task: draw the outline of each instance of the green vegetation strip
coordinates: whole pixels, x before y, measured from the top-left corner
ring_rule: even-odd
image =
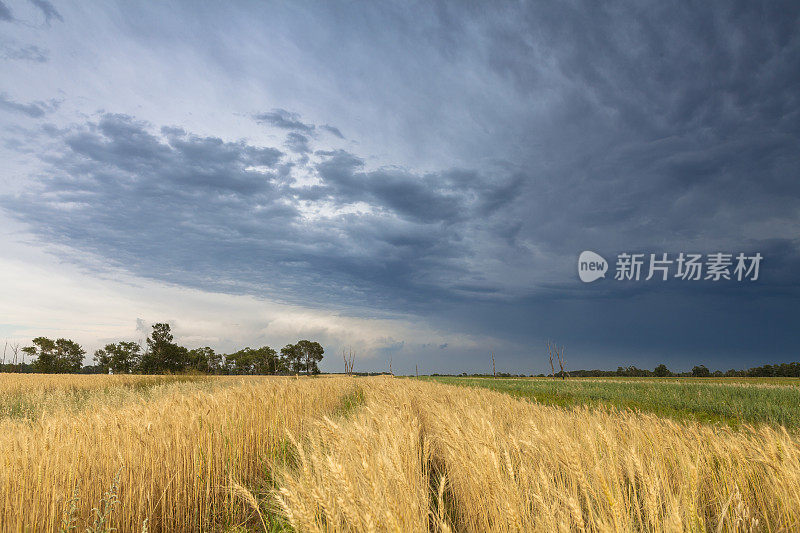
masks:
[[[691,419],[708,423],[723,423],[732,426],[766,424],[794,429],[800,428],[800,387],[786,386],[785,382],[775,380],[772,387],[769,382],[760,381],[748,386],[739,379],[727,384],[717,380],[713,381],[673,379],[668,380],[646,379],[617,381],[612,378],[554,380],[550,378],[509,379],[456,377],[425,377],[421,379],[454,385],[488,388],[544,404],[568,407],[580,405],[605,406],[642,411],[676,419]]]

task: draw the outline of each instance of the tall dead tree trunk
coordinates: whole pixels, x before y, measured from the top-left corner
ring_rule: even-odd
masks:
[[[564,365],[563,354],[565,347],[558,348],[555,344],[548,341],[546,345],[548,352],[549,360],[552,372],[553,379],[557,378],[554,367],[553,356],[555,356],[560,368],[560,374],[559,374],[562,379],[566,379],[568,373],[564,369]]]

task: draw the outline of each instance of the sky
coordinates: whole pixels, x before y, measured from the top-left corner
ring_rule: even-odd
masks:
[[[154,322],[170,322],[178,342],[191,348],[209,345],[222,352],[266,344],[277,348],[305,337],[325,346],[324,371],[342,371],[341,349],[356,351],[356,370],[433,373],[488,372],[493,351],[499,371],[530,374],[550,371],[545,342],[563,345],[567,369],[666,366],[684,371],[699,363],[722,370],[800,360],[800,4],[793,2],[535,2],[494,3],[442,2],[92,2],[0,0],[0,339],[24,343],[37,336],[73,338],[90,353],[109,342],[144,339]],[[579,275],[578,256],[590,250],[606,261],[606,277],[584,283]],[[700,254],[704,269],[700,280],[678,278],[679,254]],[[623,254],[643,254],[641,279],[616,279]],[[731,254],[727,279],[706,279],[712,254]],[[739,253],[760,269],[739,281],[734,270]],[[653,260],[666,252],[670,271],[645,280]]]

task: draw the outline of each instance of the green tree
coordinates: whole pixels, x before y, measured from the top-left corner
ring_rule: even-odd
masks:
[[[304,371],[308,374],[316,374],[320,373],[317,363],[322,360],[324,351],[323,347],[319,343],[306,340],[299,340],[297,345],[300,355],[301,371]]]
[[[667,377],[672,375],[671,371],[663,364],[659,364],[654,370],[654,375],[658,377]]]
[[[45,373],[77,373],[81,369],[85,352],[80,345],[71,340],[60,338],[54,341],[44,337],[38,337],[32,340],[33,346],[25,347],[21,350],[35,359],[32,365],[34,371]]]
[[[294,344],[288,344],[283,348],[281,350],[281,358],[287,371],[294,373],[299,373],[304,371],[302,357],[303,355],[298,345]]]
[[[276,374],[285,371],[282,359],[278,357],[277,351],[267,346],[264,346],[253,351],[255,373],[262,374]]]
[[[237,374],[253,374],[255,369],[255,351],[248,347],[226,356],[226,361],[228,365],[230,373]]]
[[[248,347],[226,356],[226,361],[229,366],[229,372],[237,374],[274,374],[285,371],[285,367],[282,359],[278,357],[277,351],[267,346],[254,349]]]
[[[142,357],[141,351],[141,347],[137,342],[132,342],[120,341],[122,342],[108,344],[102,349],[96,351],[94,357],[96,364],[101,367],[104,374],[110,370],[114,373],[129,373],[139,365]]]
[[[140,369],[143,373],[176,372],[183,370],[187,367],[189,358],[189,353],[187,349],[174,343],[170,325],[166,323],[157,323],[152,326],[153,331],[146,341],[148,346],[147,351],[143,354]]]
[[[690,374],[694,377],[709,377],[710,373],[709,369],[703,365],[694,366]]]
[[[188,367],[205,373],[217,373],[221,370],[222,355],[215,352],[213,348],[207,347],[189,350],[187,356],[187,361]]]

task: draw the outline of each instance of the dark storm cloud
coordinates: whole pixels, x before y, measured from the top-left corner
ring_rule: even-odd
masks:
[[[303,154],[311,151],[308,143],[309,141],[308,137],[298,133],[292,132],[287,135],[286,146],[294,152]]]
[[[476,173],[456,170],[417,175],[400,168],[383,168],[367,172],[363,170],[364,161],[345,150],[319,154],[324,158],[315,168],[325,184],[312,190],[317,195],[321,192],[337,203],[348,203],[363,201],[386,209],[411,221],[426,223],[444,223],[449,225],[491,216],[501,207],[511,202],[523,181],[519,175],[492,183]]]
[[[782,219],[788,222],[796,218],[800,188],[792,170],[800,166],[798,98],[800,71],[787,65],[800,63],[797,5],[745,5],[653,6],[630,13],[611,5],[531,5],[509,17],[489,17],[484,32],[488,66],[523,96],[547,94],[557,73],[560,97],[553,101],[546,119],[520,134],[538,147],[524,156],[538,180],[528,184],[526,194],[536,208],[524,216],[521,234],[556,253],[569,253],[587,246],[619,248],[645,246],[654,241],[674,247],[691,240],[703,240],[703,247],[735,238],[740,229]],[[547,135],[535,133],[544,127]]]
[[[0,110],[5,110],[11,112],[24,114],[32,118],[40,118],[44,116],[48,113],[58,108],[60,102],[53,100],[47,103],[43,102],[34,102],[26,104],[20,103],[12,99],[5,93],[0,92]]]
[[[92,193],[89,186],[93,182],[98,185],[131,187],[131,193],[144,193],[148,190],[161,190],[164,194],[175,193],[175,197],[197,194],[199,190],[208,189],[210,195],[240,194],[267,194],[272,188],[270,174],[246,171],[249,166],[274,167],[282,154],[274,148],[259,148],[240,143],[224,142],[218,138],[189,135],[179,128],[162,128],[166,140],[157,137],[148,131],[147,124],[125,115],[106,114],[96,123],[91,123],[80,129],[66,133],[62,139],[69,150],[53,163],[74,178],[74,186],[86,187],[86,193]],[[75,166],[88,174],[74,175]],[[103,181],[94,181],[94,176],[106,175]]]
[[[270,125],[279,128],[293,130],[305,133],[311,133],[315,130],[314,125],[301,122],[299,114],[290,112],[282,109],[276,109],[270,112],[262,113],[253,115],[253,118],[260,123]]]
[[[29,61],[39,63],[48,62],[49,54],[47,50],[37,46],[33,45],[19,47],[6,45],[0,45],[0,56],[5,59]]]
[[[45,210],[35,229],[54,240],[105,255],[110,254],[111,261],[143,274],[176,281],[185,275],[195,286],[207,279],[209,284],[217,287],[230,283],[231,271],[213,275],[216,268],[243,262],[237,272],[262,271],[263,263],[248,262],[273,245],[279,250],[283,237],[291,242],[297,238],[288,228],[298,212],[290,205],[280,202],[281,188],[275,168],[282,154],[276,149],[251,146],[243,142],[224,142],[218,138],[190,135],[177,128],[164,128],[162,137],[155,136],[145,124],[128,116],[107,114],[94,123],[66,130],[47,129],[51,136],[64,145],[63,153],[46,156],[53,169],[40,181],[39,190],[14,199],[4,198],[5,208],[14,203],[13,212],[30,222],[37,207]]]
[[[30,224],[35,232],[49,239],[99,254],[142,275],[208,288],[259,293],[269,289],[288,300],[304,300],[324,294],[329,301],[345,301],[357,294],[359,301],[398,308],[422,299],[415,286],[428,286],[427,296],[448,291],[436,282],[444,270],[450,276],[466,271],[460,262],[471,245],[464,236],[473,232],[470,214],[481,213],[486,221],[504,204],[499,203],[489,213],[477,196],[496,187],[477,174],[454,171],[420,176],[397,168],[363,171],[361,159],[345,151],[330,152],[310,167],[318,179],[318,185],[297,186],[291,167],[285,172],[284,154],[277,149],[193,135],[178,127],[162,127],[158,136],[151,125],[126,115],[104,114],[96,121],[63,130],[47,126],[42,131],[61,146],[60,151],[42,156],[51,168],[38,182],[38,189],[1,201],[11,214]],[[324,215],[322,219],[308,219],[301,212],[301,203],[310,199],[340,208],[364,202],[373,212]],[[309,139],[295,140],[305,146]]]
[[[52,20],[57,20],[63,22],[63,18],[61,15],[48,0],[30,0],[32,4],[38,8],[41,11],[45,18],[46,24],[49,26]]]
[[[277,83],[286,93],[305,95],[309,80],[329,79],[339,93],[315,107],[319,122],[340,124],[352,141],[342,151],[339,128],[306,122],[307,117],[281,108],[251,116],[262,125],[286,131],[285,150],[195,135],[181,127],[155,129],[130,117],[114,115],[63,130],[47,129],[56,148],[42,156],[49,167],[31,190],[2,202],[40,237],[97,253],[144,275],[199,287],[264,294],[334,306],[345,302],[371,309],[412,311],[432,323],[446,323],[451,330],[501,336],[515,345],[506,356],[511,371],[527,366],[532,342],[551,337],[568,344],[573,366],[615,366],[629,360],[654,363],[666,355],[683,364],[706,354],[718,366],[771,362],[756,357],[784,358],[797,353],[800,340],[791,325],[800,308],[800,180],[800,3],[709,2],[690,5],[579,2],[475,5],[460,3],[419,6],[376,4],[302,9],[271,18],[271,7],[253,8],[252,17],[281,21],[281,38],[298,45],[297,69]],[[612,283],[580,284],[575,273],[577,255],[588,248],[610,257],[619,252],[763,252],[765,259],[762,279],[752,286],[669,283],[619,287]],[[37,105],[5,100],[0,105],[11,111],[36,114]],[[338,114],[355,116],[346,124],[323,113],[341,104]],[[386,346],[404,350],[403,339],[389,339]],[[390,160],[401,153],[416,161]],[[236,62],[227,73],[246,68]]]
[[[9,21],[13,20],[13,17],[9,8],[1,1],[0,2],[0,20],[3,21]]]
[[[341,139],[344,139],[344,136],[339,129],[333,126],[327,125],[323,125],[319,127],[324,130]]]

